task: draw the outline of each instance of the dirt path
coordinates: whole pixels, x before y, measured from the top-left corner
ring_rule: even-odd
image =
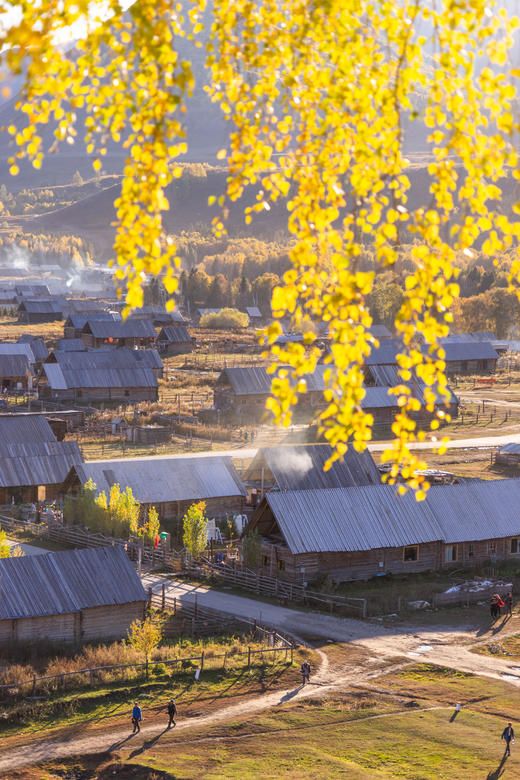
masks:
[[[177,735],[245,717],[270,709],[283,707],[286,703],[328,695],[351,685],[366,682],[398,670],[409,664],[424,661],[499,679],[520,687],[520,664],[470,652],[468,643],[475,643],[477,637],[474,631],[456,632],[444,627],[417,629],[411,627],[389,630],[356,621],[344,621],[347,625],[344,630],[350,635],[361,633],[352,643],[369,650],[370,655],[358,663],[351,665],[346,673],[340,674],[330,664],[326,653],[317,649],[322,664],[309,685],[268,693],[223,708],[207,715],[179,721],[175,730],[165,732],[163,720],[144,724],[139,735],[130,736],[128,726],[115,728],[109,731],[88,724],[84,726],[84,735],[61,733],[46,739],[28,739],[24,744],[13,747],[0,748],[0,771],[5,779],[15,769],[72,756],[115,751],[122,752],[144,748],[150,737],[161,738],[161,746],[176,740]],[[518,619],[510,628],[504,628],[500,638],[519,631]],[[391,663],[399,656],[399,662]],[[362,632],[358,624],[364,627]]]

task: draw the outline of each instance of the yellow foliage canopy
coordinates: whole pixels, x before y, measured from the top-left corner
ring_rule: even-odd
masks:
[[[247,220],[279,198],[288,198],[291,268],[274,292],[273,307],[278,315],[289,313],[295,321],[327,321],[331,342],[328,407],[321,417],[322,429],[339,456],[350,439],[361,450],[371,437],[371,417],[362,412],[363,362],[375,343],[368,330],[371,320],[365,300],[372,290],[375,275],[358,269],[365,246],[369,243],[379,266],[393,266],[402,237],[412,238],[414,266],[407,276],[395,326],[405,345],[398,360],[404,379],[411,371],[447,398],[443,356],[438,340],[448,333],[451,306],[458,293],[453,258],[482,239],[486,254],[516,248],[519,227],[500,211],[500,180],[517,174],[518,156],[512,139],[519,128],[516,107],[519,70],[508,69],[508,57],[519,24],[486,0],[404,0],[399,3],[380,0],[215,0],[206,11],[204,0],[193,0],[187,11],[172,0],[137,0],[126,13],[116,0],[94,7],[86,0],[23,0],[21,20],[0,35],[1,63],[18,72],[24,64],[27,74],[22,107],[30,121],[23,133],[11,128],[19,148],[11,162],[16,174],[16,157],[27,156],[39,167],[44,152],[37,128],[52,117],[59,122],[55,141],[75,141],[75,111],[87,108],[87,147],[99,169],[107,136],[117,141],[126,133],[127,160],[117,210],[116,260],[119,278],[127,280],[127,305],[141,305],[143,274],[164,272],[167,292],[175,292],[176,248],[162,233],[161,212],[168,207],[164,187],[182,171],[173,161],[185,148],[181,109],[193,86],[192,67],[177,56],[176,38],[200,35],[202,11],[213,20],[203,38],[212,75],[211,93],[233,125],[229,148],[217,156],[229,165],[227,198],[236,200],[250,183],[258,188],[256,200],[247,210]],[[402,115],[414,117],[428,129],[432,153],[429,205],[411,210],[409,164],[403,153]],[[401,394],[401,411],[393,426],[395,440],[382,459],[394,462],[389,479],[395,480],[400,463],[409,484],[421,499],[427,486],[415,472],[423,464],[409,448],[418,435],[409,414],[418,404],[411,392]],[[269,406],[279,421],[287,424],[298,394],[295,379],[314,369],[319,351],[299,349],[274,350],[275,359],[291,366],[293,376],[277,382]],[[58,30],[80,22],[88,28],[75,58],[68,58],[53,44]],[[518,257],[512,264],[511,281],[520,274]],[[218,235],[225,229],[219,217],[213,225]],[[280,331],[275,325],[268,334],[273,342]],[[426,352],[417,348],[418,339],[430,346]]]

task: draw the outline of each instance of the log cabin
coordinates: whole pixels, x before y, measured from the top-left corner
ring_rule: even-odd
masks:
[[[87,320],[81,331],[81,337],[87,347],[96,348],[105,346],[126,347],[152,347],[156,340],[156,332],[152,320],[129,317],[125,321],[91,319]]]
[[[520,561],[520,479],[469,481],[460,484],[431,487],[424,502],[417,502],[412,492],[400,497],[390,485],[267,493],[244,531],[245,536],[257,530],[262,540],[260,567],[262,573],[295,582],[310,581],[325,574],[339,582],[395,574],[412,573],[509,559]]]
[[[113,640],[123,638],[133,620],[145,618],[146,593],[131,563],[122,548],[109,546],[92,549],[81,549],[0,560],[0,644],[45,641],[79,643],[94,640]]]

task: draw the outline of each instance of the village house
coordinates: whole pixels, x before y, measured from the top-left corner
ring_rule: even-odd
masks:
[[[351,487],[327,490],[285,491],[267,493],[244,532],[248,534],[256,530],[262,538],[260,570],[297,583],[327,575],[338,581],[365,579],[377,576],[418,572],[457,566],[469,566],[484,562],[520,558],[520,518],[518,511],[520,496],[520,479],[490,481],[470,481],[455,485],[430,487],[425,501],[417,502],[412,492],[399,496],[391,485]]]
[[[261,366],[249,366],[224,369],[217,380],[214,392],[214,405],[216,409],[237,416],[239,420],[246,424],[259,421],[264,415],[266,401],[271,392],[272,375],[268,373],[266,368]],[[307,385],[307,392],[301,396],[298,405],[295,409],[295,418],[309,418],[318,410],[324,408],[326,403],[322,393],[325,387],[324,376],[327,367],[319,364],[313,374],[309,374],[303,377]]]
[[[76,442],[58,441],[47,419],[41,415],[20,414],[20,415],[6,414],[0,416],[0,504],[9,504],[13,499],[18,503],[54,500],[59,494],[64,480],[72,467],[84,461]]]
[[[34,356],[34,365],[37,367],[47,359],[49,355],[47,347],[43,339],[31,334],[23,334],[17,341],[18,344],[30,344],[31,349]]]
[[[9,342],[0,342],[0,355],[25,356],[34,375],[38,370],[41,365],[40,359],[36,357],[33,347],[33,343],[24,341],[15,343]],[[40,347],[38,346],[34,348],[40,353]]]
[[[28,360],[26,356],[22,354],[0,354],[0,389],[4,392],[23,392],[32,389],[32,374]]]
[[[96,348],[108,345],[118,347],[150,347],[154,345],[156,340],[156,332],[152,321],[148,319],[137,319],[130,317],[124,321],[88,319],[81,331],[81,337],[86,346],[90,348]]]
[[[156,350],[101,349],[83,352],[55,351],[43,365],[43,373],[38,382],[38,397],[43,399],[97,403],[114,401],[121,402],[156,401],[158,397],[158,384],[157,377],[162,371],[162,364]]]
[[[112,485],[117,483],[122,490],[130,486],[134,496],[143,506],[144,510],[151,505],[155,506],[163,523],[170,521],[169,530],[180,531],[179,522],[193,502],[206,501],[208,517],[213,518],[241,512],[245,501],[245,489],[229,457],[215,456],[208,457],[174,456],[157,456],[111,460],[90,461],[79,464],[72,469],[64,484],[64,492],[76,492],[92,478],[98,493],[104,491],[108,497]]]
[[[159,327],[173,325],[185,325],[185,320],[178,308],[169,312],[164,305],[146,305],[132,310],[132,317],[138,319],[151,319],[155,327]]]
[[[17,283],[14,288],[19,303],[23,299],[43,297],[50,297],[51,293],[49,288],[46,284],[32,283]]]
[[[87,321],[99,320],[110,321],[121,321],[121,316],[118,312],[98,311],[90,314],[73,313],[69,314],[64,324],[64,339],[71,339],[82,338],[82,332]]]
[[[69,308],[65,299],[52,297],[48,298],[41,297],[32,299],[24,298],[18,306],[18,318],[21,323],[30,324],[35,324],[61,320],[67,316]]]
[[[484,373],[489,374],[495,371],[498,358],[498,354],[491,342],[478,340],[472,337],[461,340],[460,336],[454,335],[440,341],[445,352],[446,372],[450,374]]]
[[[244,483],[248,492],[249,501],[254,507],[266,492],[300,490],[313,490],[364,485],[381,485],[380,473],[369,451],[358,453],[351,445],[341,460],[336,460],[328,470],[324,470],[325,464],[333,453],[329,444],[316,444],[290,444],[273,447],[263,447],[258,450],[244,476]]]
[[[146,594],[134,568],[122,548],[109,546],[91,549],[81,549],[0,560],[1,597],[0,602],[0,644],[44,641],[80,643],[95,640],[113,640],[123,638],[132,622],[145,617]]]
[[[170,325],[162,328],[157,338],[157,345],[160,352],[169,355],[185,354],[191,352],[194,346],[193,341],[187,329],[184,325]]]

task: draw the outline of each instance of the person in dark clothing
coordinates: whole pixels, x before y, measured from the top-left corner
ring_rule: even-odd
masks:
[[[505,753],[509,756],[511,755],[510,748],[510,744],[513,743],[514,745],[514,731],[511,723],[508,723],[501,736],[501,738],[505,740],[506,744],[506,749]]]
[[[490,614],[492,619],[495,620],[497,616],[498,608],[498,607],[495,595],[493,595],[490,601]]]
[[[133,734],[140,732],[140,723],[142,720],[142,712],[136,701],[133,708],[132,713]]]
[[[175,701],[171,699],[168,704],[167,710],[168,710],[169,719],[168,728],[171,728],[172,724],[174,727],[176,726],[175,719],[177,712]]]
[[[511,616],[512,616],[512,608],[513,602],[512,593],[510,592],[506,595],[505,599],[506,615]]]
[[[501,608],[505,607],[504,602],[499,594],[495,594],[497,607],[497,616],[500,617],[501,615]]]
[[[307,660],[302,663],[301,667],[302,681],[302,685],[305,685],[306,682],[310,682],[310,674],[311,668],[309,663]]]

